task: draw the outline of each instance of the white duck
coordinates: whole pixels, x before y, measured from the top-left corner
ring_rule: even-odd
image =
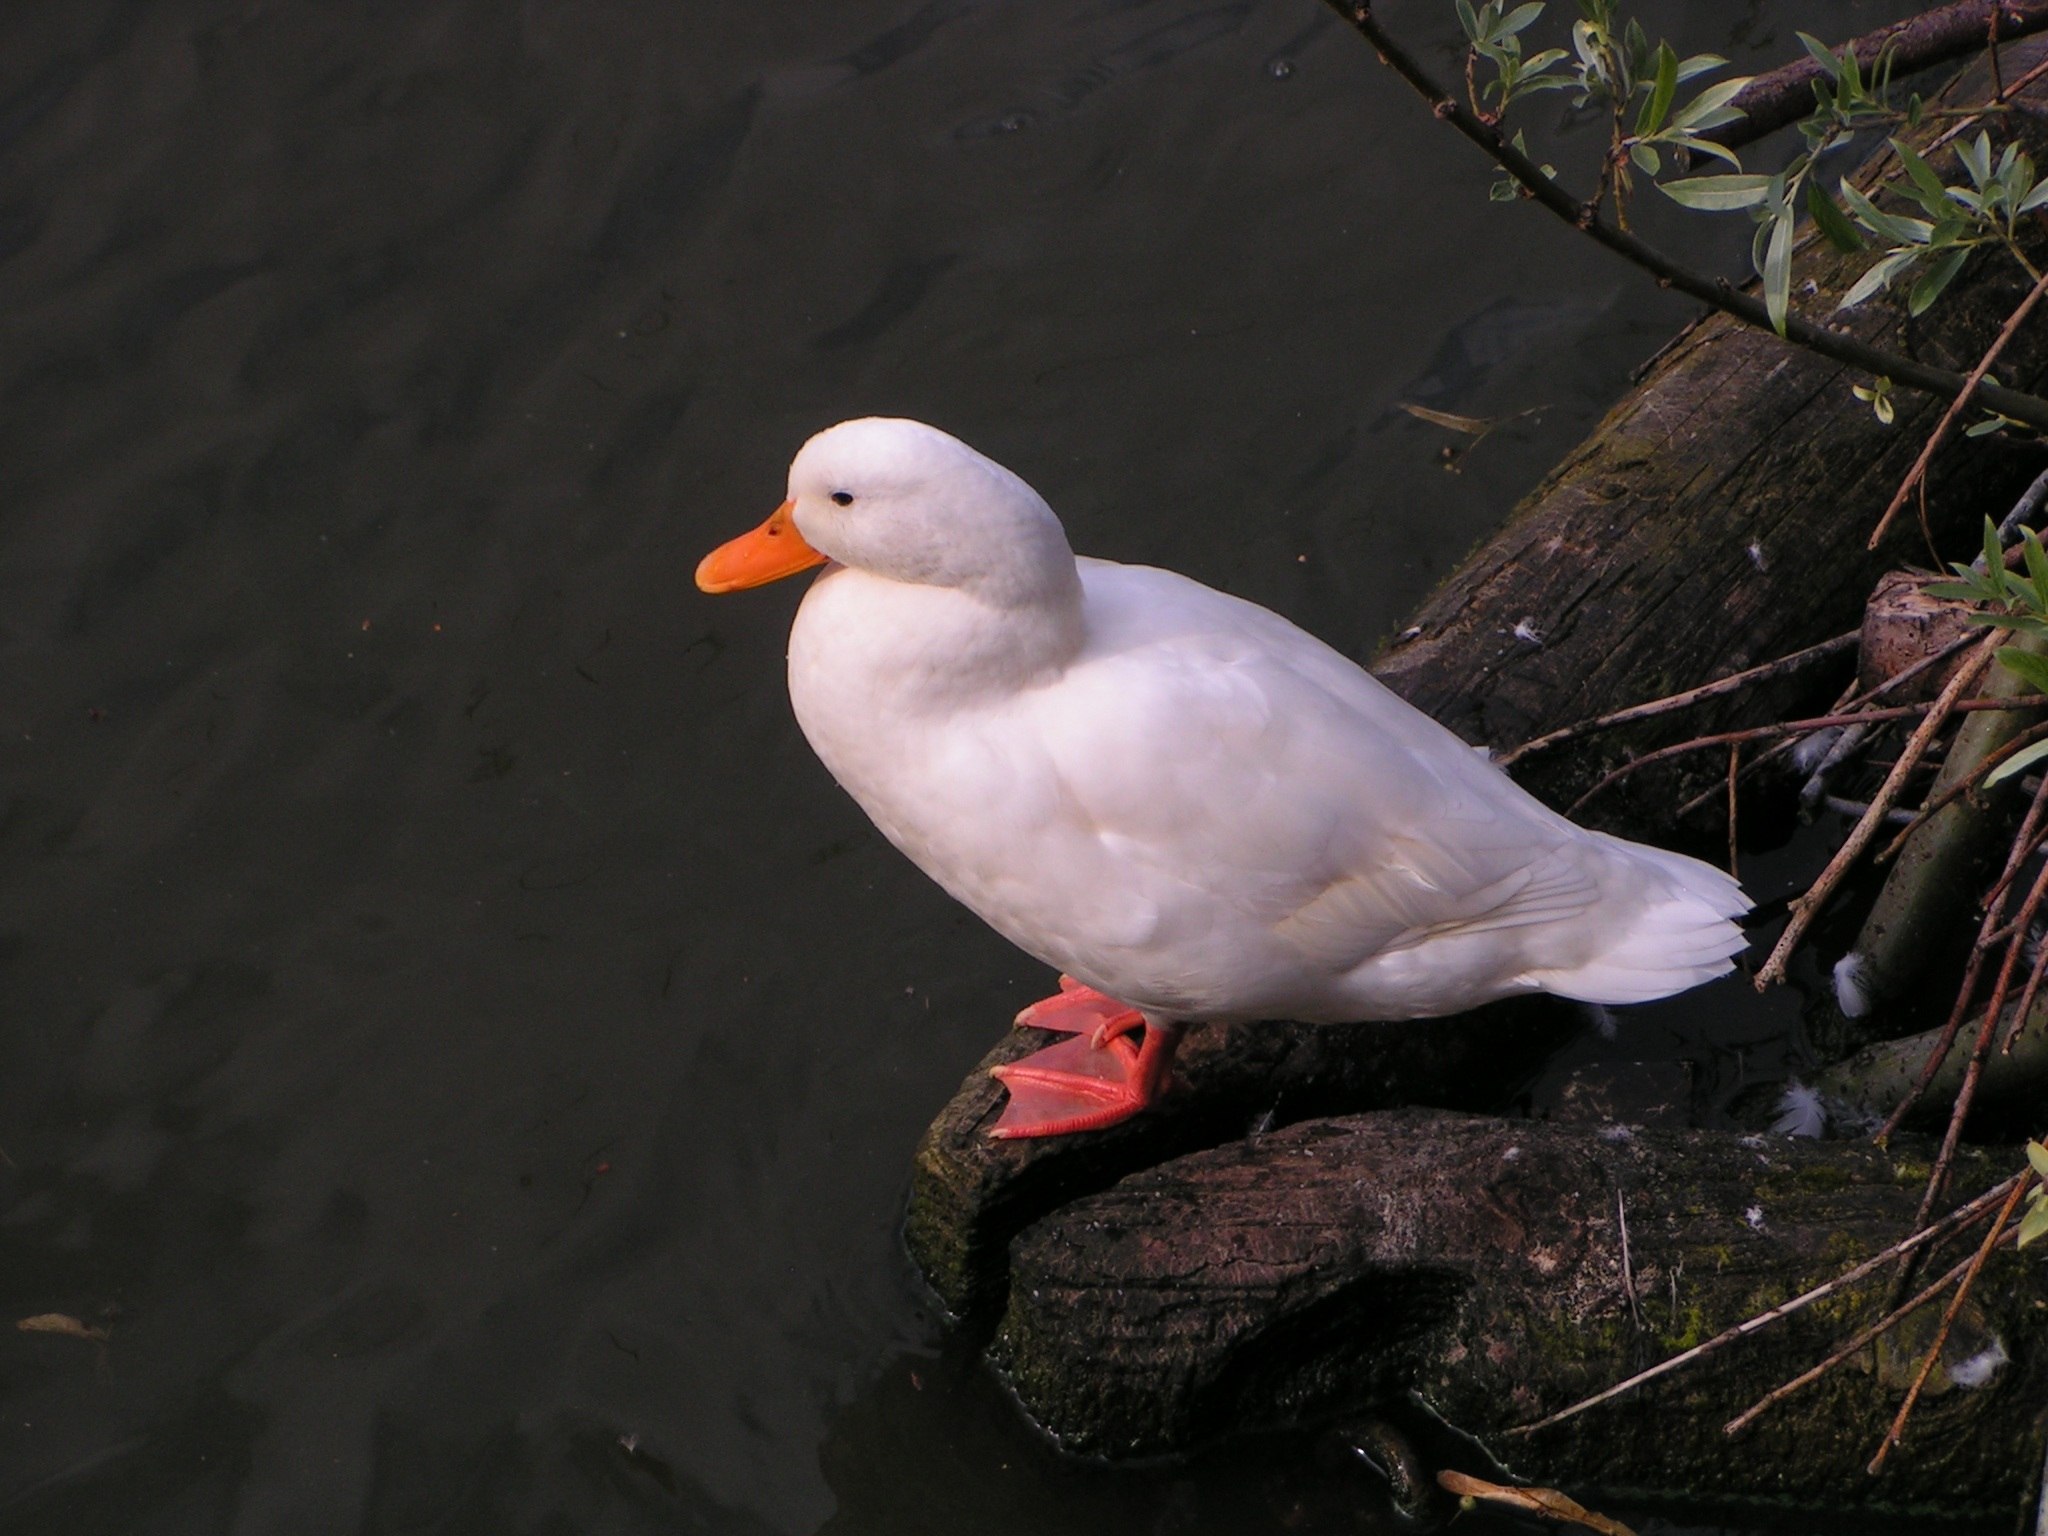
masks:
[[[1076,1036],[998,1072],[1011,1094],[994,1136],[1041,1136],[1109,1126],[1159,1101],[1184,1026],[1279,1017],[1328,1022],[1424,1018],[1535,990],[1606,1005],[1659,998],[1729,971],[1747,902],[1735,881],[1709,864],[1577,827],[1529,796],[1481,755],[1347,659],[1277,615],[1168,571],[1075,557],[1050,506],[1019,478],[946,433],[914,421],[870,417],[813,436],[791,464],[786,500],[763,525],[706,556],[696,578],[707,593],[755,586],[830,561],[803,599],[789,641],[789,688],[798,723],[825,765],[898,849],[1011,941],[1063,972],[1061,994],[1024,1011],[1017,1022]]]

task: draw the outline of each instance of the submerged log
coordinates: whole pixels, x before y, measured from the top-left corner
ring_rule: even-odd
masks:
[[[1373,665],[1387,684],[1473,742],[1502,746],[1760,663],[1856,626],[1874,584],[1896,564],[1928,558],[1920,527],[1903,517],[1875,553],[1864,544],[1946,403],[1900,394],[1895,424],[1886,427],[1850,392],[1860,375],[1718,315],[1695,326],[1659,358],[1649,376],[1510,516],[1504,528],[1460,566]],[[1531,756],[1515,776],[1554,803],[1570,802],[1625,754],[1688,737],[1793,716],[1812,700],[1811,672],[1712,700],[1684,713]],[[1899,295],[1835,317],[1869,342],[1967,372],[2031,284],[2014,262],[1978,259],[1964,270],[1971,285],[1914,320]],[[1936,459],[1929,486],[1927,523],[1942,548],[1974,550],[1985,509],[2007,507],[2039,466],[2032,456],[1957,435]],[[2024,326],[1999,361],[2000,379],[2032,391],[2048,382],[2048,325]],[[1872,258],[1817,254],[1810,234],[1800,260],[1819,288],[1799,302],[1821,315]],[[1638,796],[1632,817],[1623,797],[1602,797],[1588,813],[1605,825],[1640,823],[1671,803],[1671,778],[1660,790]],[[1989,96],[1989,69],[1977,63],[1943,94],[1950,105]],[[2041,160],[2048,131],[2036,113],[2014,112],[2003,118]],[[2048,56],[2038,37],[2004,51],[2007,80]],[[2048,81],[2033,82],[2026,96],[2048,103]]]
[[[2048,1380],[2048,1265],[2005,1248],[1987,1266],[1923,1402],[1881,1482],[1863,1471],[1918,1361],[1893,1345],[1822,1379],[1731,1440],[1722,1424],[1882,1311],[1884,1278],[1816,1305],[1634,1393],[1531,1436],[1514,1431],[1827,1279],[1906,1231],[1929,1168],[1920,1153],[1699,1132],[1634,1132],[1401,1111],[1309,1123],[1175,1161],[1064,1207],[1015,1239],[1010,1300],[992,1351],[1026,1408],[1068,1449],[1121,1457],[1184,1449],[1234,1428],[1300,1422],[1410,1391],[1518,1476],[1579,1487],[1774,1501],[1804,1507],[1884,1506],[1963,1518],[2018,1509],[2039,1469]],[[2011,1172],[2019,1160],[1966,1151],[1955,1187],[1972,1194]],[[1939,1274],[1981,1237],[1981,1226],[1952,1241],[1925,1271]]]

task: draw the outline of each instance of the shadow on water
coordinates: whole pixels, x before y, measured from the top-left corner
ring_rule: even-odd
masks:
[[[897,1247],[905,1168],[918,1131],[1043,978],[885,848],[802,748],[776,675],[794,593],[706,601],[688,582],[699,554],[775,505],[788,456],[817,427],[865,411],[934,418],[1036,482],[1088,552],[1168,564],[1277,608],[1360,655],[1598,414],[1686,308],[1483,195],[1487,179],[1310,0],[1013,6],[942,0],[710,7],[80,1],[0,13],[0,722],[0,1309],[74,1316],[109,1340],[0,1333],[0,1528],[11,1531],[920,1530],[943,1518],[1076,1529],[1298,1526],[1284,1456],[1232,1447],[1182,1469],[1117,1473],[1052,1458],[984,1379],[930,1362],[938,1333]],[[1776,60],[1790,30],[1702,3],[1658,6],[1686,42]],[[1419,396],[1446,411],[1530,415],[1443,471],[1443,433],[1392,409]],[[1901,8],[1838,0],[1799,9],[1824,34],[1857,32]]]

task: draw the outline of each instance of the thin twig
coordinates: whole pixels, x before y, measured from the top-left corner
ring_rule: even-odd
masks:
[[[1966,689],[1974,685],[2004,637],[1996,634],[1986,637],[1953,676],[1916,727],[1888,775],[1872,799],[1871,806],[1806,893],[1792,901],[1786,927],[1754,981],[1758,991],[1785,979],[1786,962],[1830,895],[1870,842],[1909,774]]]
[[[1987,47],[1988,61],[1993,84],[1991,103],[2001,106],[2005,104],[2006,96],[2000,61],[2001,22],[2001,9],[1995,3],[1990,12],[1987,27]]]
[[[2048,942],[2038,946],[2020,1002],[2013,1015],[2013,1020],[2001,1044],[2001,1054],[2010,1055],[2026,1023],[2031,1017],[2036,997],[2042,984],[2044,974],[2048,974]]]
[[[1867,690],[1860,690],[1852,683],[1838,698],[1827,714],[1835,715],[1860,707],[1887,694],[1981,638],[1972,632],[1956,638],[1932,653],[1919,659]],[[1797,737],[1787,736],[1750,760],[1743,770],[1744,777],[1753,777],[1756,772],[1798,746]],[[1693,797],[1678,808],[1677,817],[1682,819],[1722,792],[1718,784]]]
[[[1821,797],[1820,805],[1839,814],[1859,818],[1869,811],[1869,802],[1853,800],[1831,794]],[[1884,814],[1889,824],[1910,825],[1918,813],[1894,806]]]
[[[2029,745],[2048,736],[2048,722],[2042,722],[2023,731],[1979,762],[1964,776],[1927,800],[1920,810],[1906,823],[1903,829],[1873,860],[1879,864],[1887,863],[1898,855],[1915,832],[1936,814],[1975,788],[2004,761]]]
[[[1646,1327],[1637,1293],[1626,1216],[1625,1193],[1617,1187],[1617,1217],[1621,1256],[1622,1282],[1628,1306],[1637,1331],[1644,1331]]]
[[[1974,113],[1963,117],[1948,127],[1928,146],[1922,158],[1929,158],[1937,151],[1982,121],[1982,108]],[[2008,86],[2008,97],[2018,96],[2029,86],[2048,73],[2048,59],[2044,59]]]
[[[1889,529],[1896,515],[1917,487],[1922,487],[1925,475],[1934,454],[1943,443],[1991,367],[2036,305],[2048,291],[2048,273],[2044,273],[2010,315],[1937,423],[1879,521],[1866,546],[1870,550],[1876,549]]]
[[[1886,1143],[1937,1075],[1962,1026],[1985,959],[1991,934],[1999,925],[2010,889],[2009,877],[2020,862],[2048,804],[2048,779],[2044,779],[2042,790],[2037,793],[2019,833],[2014,839],[1996,895],[1989,899],[1950,1014],[1917,1079],[1874,1138],[1881,1144]],[[1952,1135],[1945,1143],[1920,1208],[1921,1217],[1930,1208],[1952,1152]]]
[[[1880,722],[1929,716],[1940,700],[1809,718],[1707,735],[1647,752],[1611,770],[1569,806],[1565,814],[1574,815],[1605,789],[1639,770],[1681,755],[1735,742],[1747,742],[1806,735],[1832,727],[1865,722]],[[2048,693],[2008,699],[1976,697],[1954,701],[1943,711],[1945,715],[1989,711],[2022,711],[2048,707]],[[1908,775],[1918,763],[1903,759]],[[1711,794],[1722,793],[1718,780]]]
[[[1924,1385],[1938,1360],[1952,1325],[1977,1276],[2030,1183],[2032,1175],[2030,1169],[2015,1176],[2012,1188],[1985,1238],[1974,1255],[1945,1311],[1936,1335],[1888,1432],[1867,1468],[1867,1472],[1873,1476],[1880,1472],[1891,1450],[1899,1441]]]
[[[1974,1260],[1967,1257],[1907,1301],[1857,1333],[1823,1361],[1771,1391],[1724,1426],[1724,1434],[1737,1434],[1774,1405],[1797,1392],[1853,1356],[1955,1283]]]
[[[1731,876],[1739,878],[1738,861],[1738,785],[1741,743],[1730,743],[1726,778],[1727,806],[1728,870]]]
[[[1920,1219],[1931,1209],[1945,1187],[1962,1130],[1980,1083],[1985,1062],[1996,1034],[1999,1015],[1993,1011],[1986,1011],[1953,1107],[1943,1140],[1919,1207]]]
[[[2006,552],[2009,561],[2020,548],[2014,541],[2021,527],[2029,523],[2048,497],[2048,470],[2044,470],[2030,484],[1998,527],[1998,543]],[[1983,570],[1984,558],[1981,554],[1972,563],[1974,569]]]
[[[2035,826],[2031,833],[2025,832],[2018,834],[2008,851],[2008,862],[1993,885],[1981,899],[1981,904],[1987,904],[1998,899],[2020,871],[2025,859],[2048,843],[2048,826]],[[1988,942],[1995,942],[2004,935],[1995,931]],[[2043,780],[2033,780],[2038,791]]]
[[[1507,1434],[1527,1435],[1566,1421],[1751,1334],[1865,1278],[1882,1266],[1970,1224],[2004,1196],[2022,1176],[2016,1175],[1836,1277],[1587,1398],[1531,1424],[1508,1429]]]
[[[1660,716],[1802,668],[1810,663],[1855,647],[1860,637],[1860,630],[1847,633],[1703,685],[1546,732],[1498,755],[1493,761],[1505,768],[1532,754],[1571,739],[1630,722]]]
[[[1602,245],[1670,285],[1758,329],[1770,330],[1814,353],[1927,393],[1953,399],[1965,383],[1964,376],[1876,348],[1849,334],[1830,330],[1798,315],[1788,315],[1779,333],[1765,304],[1726,279],[1712,277],[1685,266],[1635,236],[1598,217],[1586,218],[1586,207],[1514,146],[1498,128],[1484,123],[1448,93],[1375,19],[1371,5],[1362,0],[1325,0],[1366,38],[1383,60],[1429,103],[1432,113],[1481,149],[1534,200]],[[1986,382],[1978,385],[1978,396],[1997,412],[2037,429],[2048,430],[2048,400]]]

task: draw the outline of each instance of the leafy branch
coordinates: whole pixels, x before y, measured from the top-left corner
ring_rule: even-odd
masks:
[[[1986,516],[1984,554],[1977,563],[1952,563],[1955,580],[1930,583],[1923,589],[1928,595],[1973,604],[1970,622],[2048,641],[2048,554],[2032,529],[2023,529],[2021,546],[2024,575],[2007,567],[1996,522]],[[2002,647],[1995,652],[1996,662],[2038,692],[2048,692],[2048,657],[2015,647]],[[1999,784],[2048,757],[2048,739],[2007,757],[1984,781],[1987,787]]]
[[[1898,355],[1787,312],[1780,321],[1763,302],[1727,281],[1686,266],[1599,213],[1598,201],[1575,198],[1517,142],[1511,142],[1496,120],[1465,104],[1444,89],[1415,58],[1385,30],[1365,0],[1325,0],[1373,46],[1381,59],[1430,104],[1433,114],[1482,150],[1529,198],[1668,285],[1757,328],[1769,328],[1817,354],[1923,392],[1953,398],[1967,383],[1965,376]],[[1987,381],[1979,386],[1977,396],[2000,415],[2038,430],[2048,430],[2048,400]],[[1526,93],[1530,71],[1524,58],[1522,89]],[[1654,100],[1657,74],[1648,76]],[[1519,12],[1501,12],[1502,21]]]

